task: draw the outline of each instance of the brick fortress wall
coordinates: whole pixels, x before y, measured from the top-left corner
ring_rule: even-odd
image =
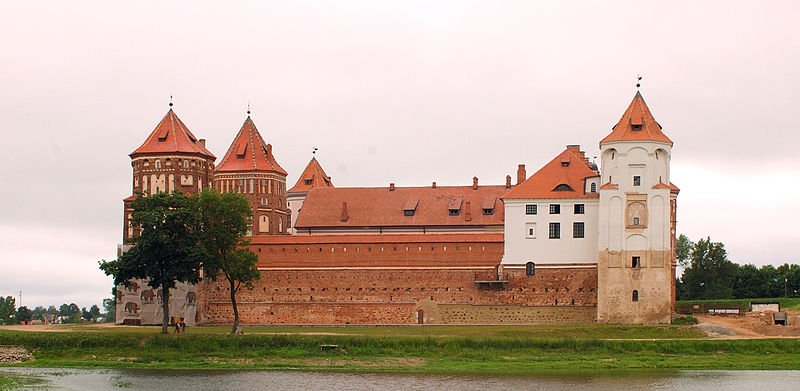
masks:
[[[498,267],[503,252],[502,234],[461,235],[374,235],[342,236],[303,236],[254,238],[251,248],[259,257],[261,278],[252,291],[244,288],[237,295],[241,320],[247,324],[403,324],[426,323],[547,323],[594,322],[596,315],[597,269],[593,264],[567,268],[538,265],[534,276],[527,276],[524,268],[504,267],[499,278],[508,283],[490,287],[479,287],[474,281],[498,280]],[[201,323],[230,323],[233,318],[226,281],[213,282],[207,279],[199,287]]]

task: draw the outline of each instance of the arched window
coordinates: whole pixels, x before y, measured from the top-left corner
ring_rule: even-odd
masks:
[[[183,163],[183,167],[184,169],[188,169],[189,167],[189,162],[188,160],[184,160]]]
[[[268,204],[268,200],[267,197],[262,197],[261,200],[261,205],[266,205]]]
[[[533,262],[527,262],[526,265],[526,274],[527,276],[531,276],[535,275],[535,263]]]
[[[161,169],[162,165],[161,167],[161,162],[160,160],[156,160],[155,163],[155,169]]]
[[[554,191],[575,191],[567,184],[558,184],[554,189]]]
[[[597,184],[595,183],[591,183],[590,186],[590,190],[592,193],[596,193],[597,191]]]
[[[633,290],[632,293],[632,301],[634,302],[638,302],[639,298],[639,294],[638,290]]]
[[[283,221],[282,217],[279,217],[278,223],[279,221],[278,228],[278,232],[283,232]]]

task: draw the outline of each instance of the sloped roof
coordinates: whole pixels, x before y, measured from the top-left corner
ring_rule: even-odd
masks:
[[[673,143],[662,131],[662,127],[658,123],[653,116],[639,91],[637,93],[617,124],[612,128],[612,132],[603,139],[600,143],[616,141],[639,141],[648,140],[665,142],[671,144]],[[639,130],[634,130],[634,125],[638,126]]]
[[[594,198],[600,196],[596,193],[585,193],[585,179],[599,176],[585,157],[579,146],[570,146],[527,179],[503,196],[503,199],[560,199],[583,198]],[[570,190],[560,190],[568,188]]]
[[[394,191],[386,187],[376,188],[313,188],[309,190],[296,223],[296,228],[341,227],[459,226],[503,225],[504,211],[502,203],[497,203],[491,215],[484,215],[481,206],[484,199],[501,197],[507,190],[505,186],[480,186],[475,190],[470,186],[440,186],[435,187],[395,187]],[[409,205],[409,200],[417,202],[412,216],[405,216],[404,211]],[[348,220],[341,221],[342,202],[347,202]],[[450,216],[449,208],[458,203],[459,215]],[[469,202],[469,218],[467,218],[467,202]]]
[[[291,193],[302,193],[306,192],[312,188],[327,187],[334,187],[330,177],[325,172],[314,156],[311,160],[301,174],[296,183],[288,192]],[[308,180],[311,184],[306,184]]]
[[[276,172],[285,175],[288,173],[278,164],[272,152],[272,148],[270,144],[265,143],[250,116],[245,119],[243,124],[224,157],[214,171],[219,172],[260,171]]]
[[[133,157],[140,154],[159,153],[190,153],[203,155],[212,159],[217,158],[201,143],[198,140],[178,117],[170,107],[170,109],[142,145],[129,155]]]

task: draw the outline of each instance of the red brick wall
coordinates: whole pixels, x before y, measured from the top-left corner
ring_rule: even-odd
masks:
[[[384,269],[362,270],[337,269],[327,270],[263,270],[261,279],[252,290],[242,289],[237,296],[242,322],[249,324],[401,324],[416,323],[418,309],[439,305],[461,305],[490,306],[507,305],[524,307],[537,306],[563,307],[566,313],[575,313],[582,321],[586,319],[585,310],[575,312],[577,307],[596,307],[597,270],[593,268],[553,269],[539,267],[534,276],[526,276],[524,269],[506,269],[501,276],[509,282],[505,289],[489,290],[477,288],[473,281],[497,279],[494,268],[438,269]],[[201,287],[201,323],[231,323],[232,319],[227,283],[205,281]],[[487,315],[484,309],[479,317],[460,316],[464,319],[477,319],[477,323],[502,323],[501,319]],[[554,317],[552,311],[547,311],[541,321],[549,319],[566,319],[573,315]],[[526,323],[539,323],[535,314],[529,314],[521,318]],[[443,322],[444,318],[431,321]]]

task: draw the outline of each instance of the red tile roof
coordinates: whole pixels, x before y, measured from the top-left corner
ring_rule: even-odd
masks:
[[[673,143],[662,131],[662,127],[657,123],[644,100],[641,94],[637,90],[637,93],[617,124],[612,128],[612,132],[601,141],[601,143],[616,141],[637,141],[648,140],[665,142],[671,144]],[[634,130],[634,125],[638,125],[640,129]]]
[[[446,234],[432,234],[356,234],[334,235],[265,235],[253,236],[250,241],[250,245],[269,244],[285,244],[289,245],[302,244],[338,244],[361,243],[494,243],[503,242],[504,233]]]
[[[291,193],[305,193],[312,188],[327,187],[335,187],[332,183],[331,178],[327,176],[320,164],[314,156],[301,174],[296,183],[288,192]],[[306,184],[308,180],[311,184]]]
[[[596,193],[585,193],[585,179],[600,176],[586,158],[584,152],[580,151],[579,146],[569,146],[564,151],[553,159],[530,177],[503,196],[503,199],[559,199],[582,198],[594,198],[600,196]]]
[[[286,171],[278,164],[272,152],[272,148],[270,144],[265,143],[255,125],[248,115],[240,130],[220,163],[216,168],[215,172],[258,171],[262,171],[275,172],[286,175]]]
[[[191,132],[181,120],[177,116],[171,108],[142,145],[129,155],[133,157],[140,154],[159,153],[184,153],[199,154],[215,160],[216,158]]]
[[[504,186],[479,186],[476,190],[469,186],[438,186],[436,187],[396,187],[392,192],[388,187],[376,188],[313,188],[309,190],[296,223],[296,228],[345,227],[395,227],[406,226],[410,227],[433,226],[499,226],[503,224],[504,210],[502,202],[497,202],[491,214],[484,215],[481,207],[485,198],[500,198],[508,189]],[[342,221],[341,217],[342,205],[347,202],[348,221]],[[417,202],[412,216],[405,216],[404,209]],[[448,208],[457,208],[459,215],[451,216]],[[466,202],[470,202],[469,211]]]

